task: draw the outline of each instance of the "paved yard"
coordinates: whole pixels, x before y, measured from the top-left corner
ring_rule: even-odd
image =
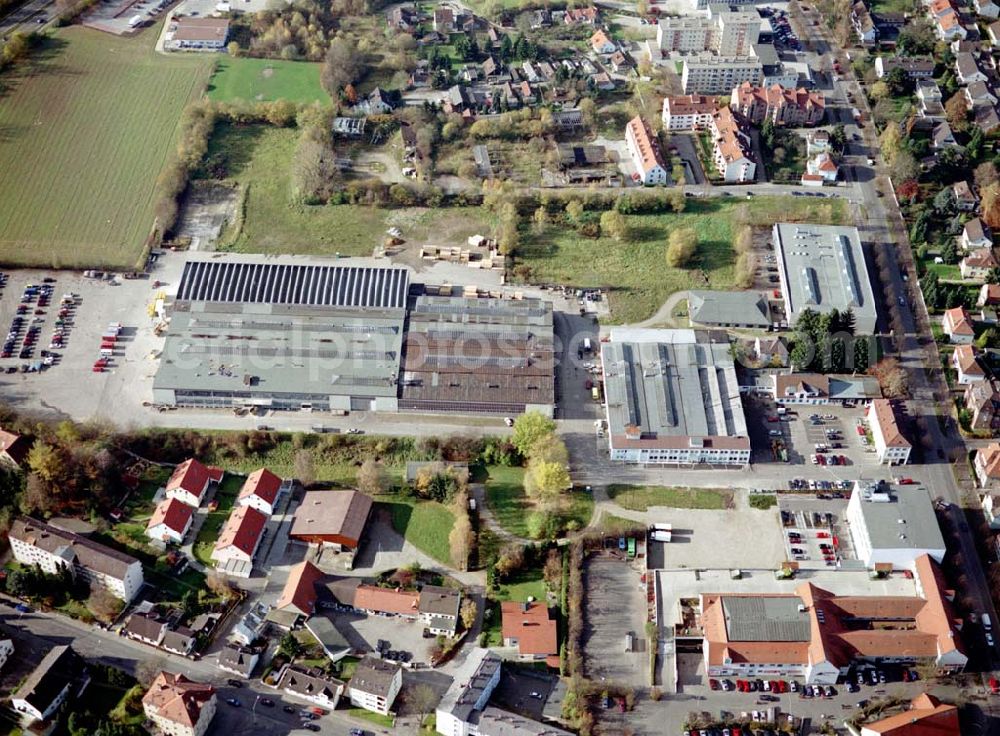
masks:
[[[671,523],[673,527],[672,541],[667,544],[650,541],[649,548],[650,567],[654,569],[703,568],[725,569],[746,567],[759,569],[774,568],[785,558],[778,512],[773,509],[764,511],[745,507],[745,496],[738,496],[738,508],[724,511],[652,508],[646,514],[650,523]]]
[[[420,622],[407,620],[396,616],[369,616],[345,613],[329,614],[337,628],[355,648],[366,650],[375,651],[379,639],[388,641],[392,650],[411,652],[414,662],[428,662],[430,658],[430,651],[435,643],[435,638],[423,638],[424,625]]]
[[[824,561],[820,543],[834,546],[836,560],[842,568],[863,569],[863,564],[857,561],[850,532],[845,517],[848,499],[835,499],[821,500],[810,494],[780,494],[779,499],[779,509],[784,512],[785,527],[783,541],[792,560],[792,547],[802,550],[807,559],[798,561],[802,567],[834,567]],[[798,532],[803,542],[792,546],[788,540],[788,532]]]
[[[620,559],[604,556],[595,556],[589,561],[586,578],[586,625],[584,640],[587,673],[591,679],[612,681],[641,688],[649,685],[648,647],[644,631],[646,606],[645,596],[639,573],[628,564]],[[632,632],[635,640],[634,651],[625,651],[625,640],[627,632]]]

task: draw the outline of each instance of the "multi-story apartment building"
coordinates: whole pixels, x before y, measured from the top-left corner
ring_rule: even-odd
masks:
[[[883,464],[898,465],[907,463],[913,446],[903,435],[898,425],[896,414],[891,402],[886,399],[876,399],[869,405],[867,417],[874,441],[878,461]]]
[[[755,55],[727,56],[718,56],[710,54],[701,54],[684,59],[682,73],[682,86],[685,94],[700,94],[713,95],[730,94],[734,88],[745,82],[758,86],[762,81],[763,69],[761,62]]]
[[[696,130],[707,129],[710,125],[712,116],[718,109],[718,102],[716,98],[704,95],[682,95],[664,97],[662,112],[662,120],[664,130],[672,131],[677,130]]]
[[[809,91],[803,88],[793,90],[777,85],[766,87],[756,86],[745,82],[732,91],[730,107],[738,112],[752,124],[759,125],[769,120],[776,126],[801,126],[821,124],[825,114],[825,100],[822,93]]]
[[[738,115],[729,108],[722,108],[712,116],[710,126],[712,133],[714,145],[713,157],[716,168],[726,183],[741,183],[754,181],[756,170],[750,139],[742,127]]]
[[[80,575],[89,583],[105,589],[126,602],[130,602],[140,590],[144,581],[142,566],[139,560],[76,534],[28,517],[23,517],[14,521],[9,536],[12,551],[16,559],[23,564],[38,565],[47,573],[54,574],[67,567],[76,575]]]
[[[667,184],[667,170],[660,151],[658,139],[641,117],[637,116],[628,123],[625,134],[627,146],[634,166],[641,182],[646,185]]]

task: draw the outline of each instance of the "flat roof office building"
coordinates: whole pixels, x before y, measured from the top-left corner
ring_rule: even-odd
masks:
[[[793,326],[801,313],[807,309],[822,314],[836,309],[842,312],[851,309],[855,318],[855,333],[859,335],[874,334],[876,327],[877,311],[858,229],[854,227],[831,226],[811,224],[776,223],[773,228],[774,248],[778,263],[780,284],[789,325]]]
[[[728,338],[707,331],[636,329],[613,329],[609,341],[601,345],[610,455],[611,459],[630,463],[747,465],[750,461],[751,448]]]

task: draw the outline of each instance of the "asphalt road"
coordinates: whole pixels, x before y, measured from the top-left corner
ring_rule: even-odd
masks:
[[[280,735],[289,734],[308,734],[297,715],[284,713],[281,706],[288,703],[300,710],[310,704],[282,697],[279,693],[262,685],[259,680],[247,681],[243,688],[234,688],[225,683],[231,676],[217,668],[217,652],[195,661],[158,650],[96,627],[62,616],[37,613],[21,614],[5,601],[0,601],[0,623],[13,632],[16,647],[22,643],[41,650],[55,645],[70,644],[84,658],[120,668],[134,675],[138,663],[152,660],[164,669],[183,673],[193,679],[215,685],[220,699],[212,729],[216,734],[244,733]],[[369,733],[383,733],[366,722],[356,721],[334,712],[315,721],[321,728],[320,733],[341,736],[353,728],[362,728]],[[275,707],[254,706],[257,697],[268,697],[276,702]],[[223,701],[227,698],[238,698],[241,702],[241,707],[234,707]],[[412,733],[412,729],[397,727],[392,733]]]
[[[53,4],[53,0],[31,0],[25,4],[13,10],[0,21],[0,39],[6,40],[7,36],[14,31],[19,30],[26,32],[38,30],[45,24],[35,23],[40,18],[47,22],[50,18],[49,14],[44,10]],[[24,24],[28,24],[28,27],[20,28]]]

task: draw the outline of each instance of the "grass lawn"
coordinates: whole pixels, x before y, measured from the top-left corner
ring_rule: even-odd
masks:
[[[927,272],[936,274],[941,281],[961,281],[962,279],[960,268],[957,264],[934,263],[932,259],[928,259],[924,264]]]
[[[612,500],[623,508],[636,511],[646,511],[649,506],[663,506],[677,508],[700,509],[727,509],[733,500],[731,492],[714,489],[679,488],[660,486],[637,486],[625,484],[613,484],[608,487],[608,495]]]
[[[552,225],[539,232],[526,233],[519,260],[532,268],[531,280],[544,283],[563,283],[579,287],[609,287],[613,323],[629,323],[649,318],[673,292],[694,288],[728,289],[733,286],[735,257],[732,247],[733,222],[738,213],[748,212],[752,223],[768,227],[776,221],[844,222],[848,214],[843,200],[788,197],[758,197],[750,201],[727,198],[688,201],[686,210],[682,214],[634,215],[625,217],[632,234],[627,242],[619,243],[610,238],[586,239],[570,228]],[[670,268],[664,260],[669,231],[680,227],[694,228],[699,235],[699,246],[690,268]]]
[[[540,569],[523,570],[499,585],[499,590],[494,597],[501,601],[526,601],[529,596],[540,601],[546,601],[546,587]]]
[[[449,535],[454,525],[455,518],[451,511],[442,504],[432,501],[420,501],[402,496],[395,496],[392,500],[379,502],[390,510],[393,528],[413,545],[436,560],[447,565],[451,564]]]
[[[352,707],[347,710],[348,716],[367,721],[380,727],[387,728],[393,728],[394,724],[394,719],[390,717],[361,708],[357,707]]]
[[[199,531],[193,546],[194,556],[205,565],[214,566],[211,555],[222,527],[232,511],[239,491],[244,481],[243,477],[227,474],[215,492],[214,499],[218,504],[216,510],[209,512]]]
[[[219,60],[207,88],[207,96],[214,101],[227,101],[239,99],[254,101],[273,101],[279,99],[286,99],[296,103],[309,104],[317,101],[325,105],[330,105],[330,98],[320,84],[320,63],[249,58],[235,58],[223,55]]]
[[[624,518],[605,513],[602,517],[599,525],[602,531],[611,534],[620,534],[637,530],[644,530],[645,526],[642,522]]]
[[[291,170],[298,134],[295,128],[282,129],[263,126],[235,126],[224,124],[218,127],[210,142],[207,159],[224,162],[229,182],[236,182],[245,192],[242,222],[224,231],[218,249],[242,252],[357,256],[370,254],[381,244],[388,226],[398,225],[409,242],[458,242],[489,227],[482,208],[452,208],[431,210],[424,208],[387,209],[357,205],[303,205],[290,201]]]
[[[486,482],[486,499],[490,510],[501,527],[512,534],[522,537],[529,537],[527,521],[528,517],[534,509],[534,503],[527,497],[523,485],[524,467],[488,466],[489,477]],[[590,522],[593,512],[594,504],[592,495],[584,492],[576,492],[566,497],[567,502],[562,515],[566,522],[574,521],[578,529],[584,527]]]
[[[122,38],[77,26],[58,30],[30,60],[0,75],[0,169],[5,186],[0,188],[0,262],[13,265],[132,268],[153,225],[153,193],[155,180],[176,142],[180,116],[185,105],[201,94],[213,64],[210,58],[199,54],[158,55],[152,48],[159,26],[131,38]]]

